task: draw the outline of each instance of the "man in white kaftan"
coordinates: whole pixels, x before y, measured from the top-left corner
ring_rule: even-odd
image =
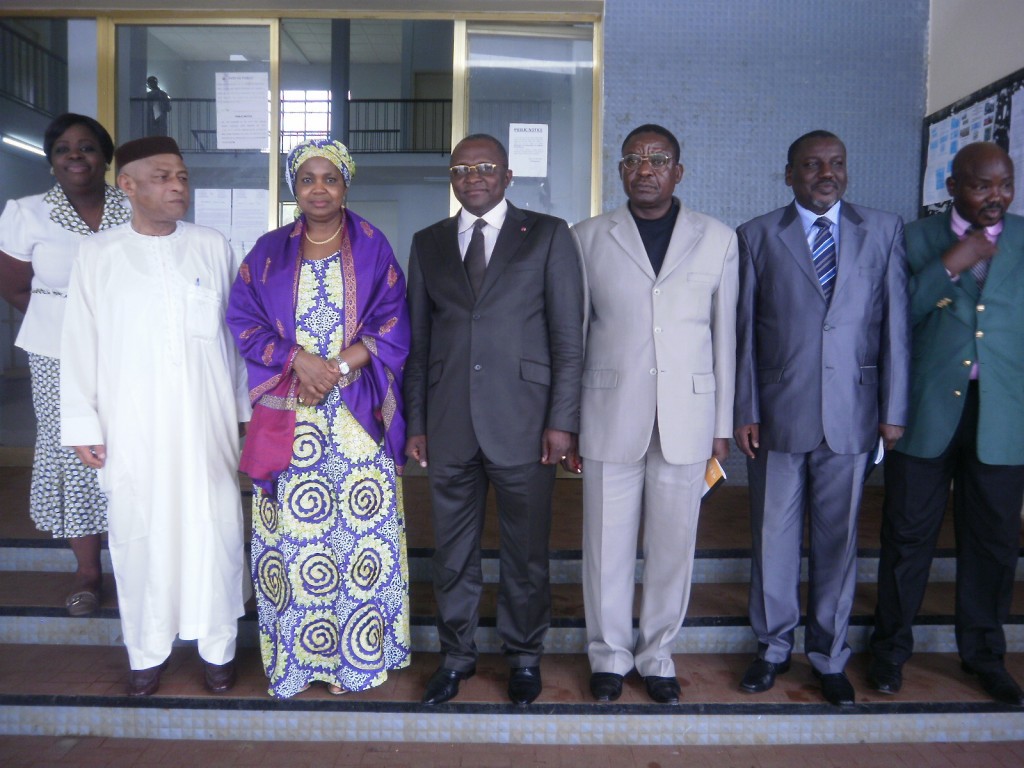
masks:
[[[155,137],[125,144],[118,152],[139,143],[156,142],[157,155],[148,155],[148,143],[118,158],[119,183],[133,201],[133,223],[107,231],[85,243],[72,271],[62,340],[61,415],[62,443],[74,447],[85,463],[99,463],[100,485],[109,498],[109,547],[116,581],[123,634],[132,671],[129,694],[149,695],[158,687],[161,668],[176,636],[198,640],[199,653],[206,663],[206,685],[213,691],[227,690],[234,681],[235,638],[247,591],[240,496],[237,480],[238,425],[250,416],[245,372],[223,320],[228,293],[238,267],[228,244],[219,232],[178,220],[187,209],[188,181],[180,156]],[[135,197],[129,175],[138,171]],[[172,165],[168,179],[159,165]]]

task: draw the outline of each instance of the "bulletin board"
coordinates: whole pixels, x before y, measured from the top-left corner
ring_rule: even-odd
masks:
[[[951,174],[953,157],[964,145],[978,141],[993,141],[1005,149],[1013,160],[1019,179],[1024,167],[1024,68],[975,92],[955,103],[926,117],[923,125],[921,194],[920,199],[920,217],[945,211],[949,206],[950,199],[946,189],[946,180]],[[1013,213],[1024,214],[1024,192],[1015,197],[1010,209]]]

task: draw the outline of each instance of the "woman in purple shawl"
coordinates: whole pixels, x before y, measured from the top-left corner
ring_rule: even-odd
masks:
[[[363,690],[382,684],[389,670],[409,665],[408,572],[400,479],[405,431],[401,399],[402,371],[410,343],[404,277],[384,234],[344,207],[355,164],[343,143],[313,139],[294,148],[287,158],[288,180],[303,215],[294,223],[261,236],[246,258],[231,291],[227,320],[248,369],[250,395],[254,409],[240,466],[254,481],[252,557],[263,661],[273,697],[287,698],[307,689],[313,681],[324,681],[332,694]]]

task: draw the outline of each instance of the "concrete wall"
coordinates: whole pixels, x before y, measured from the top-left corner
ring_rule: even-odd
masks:
[[[1024,5],[1018,0],[931,0],[931,25],[928,49],[928,77],[926,113],[930,114],[957,101],[975,91],[1024,67]]]
[[[782,180],[789,142],[808,130],[823,128],[837,133],[847,144],[849,159],[848,199],[912,217],[916,208],[921,118],[925,109],[927,0],[862,0],[850,3],[828,2],[810,4],[801,0],[687,0],[656,0],[640,4],[627,0],[610,0],[606,3],[604,111],[605,208],[617,206],[624,197],[614,168],[622,138],[634,125],[656,121],[675,131],[683,145],[684,177],[679,195],[688,205],[735,225],[792,199]]]

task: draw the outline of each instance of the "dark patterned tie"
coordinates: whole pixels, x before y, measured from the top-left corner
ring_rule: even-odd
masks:
[[[836,248],[834,239],[831,233],[831,221],[825,217],[820,217],[813,223],[819,230],[815,238],[812,248],[812,258],[817,276],[828,305],[831,301],[836,273]]]
[[[978,286],[979,292],[984,288],[985,283],[989,269],[991,260],[990,258],[983,258],[970,267],[970,272],[974,277]],[[972,225],[966,230],[962,239],[965,239],[973,234],[978,228]]]
[[[485,275],[486,267],[485,247],[483,229],[486,223],[482,218],[478,218],[474,225],[474,230],[465,255],[464,264],[475,298],[479,295]]]

